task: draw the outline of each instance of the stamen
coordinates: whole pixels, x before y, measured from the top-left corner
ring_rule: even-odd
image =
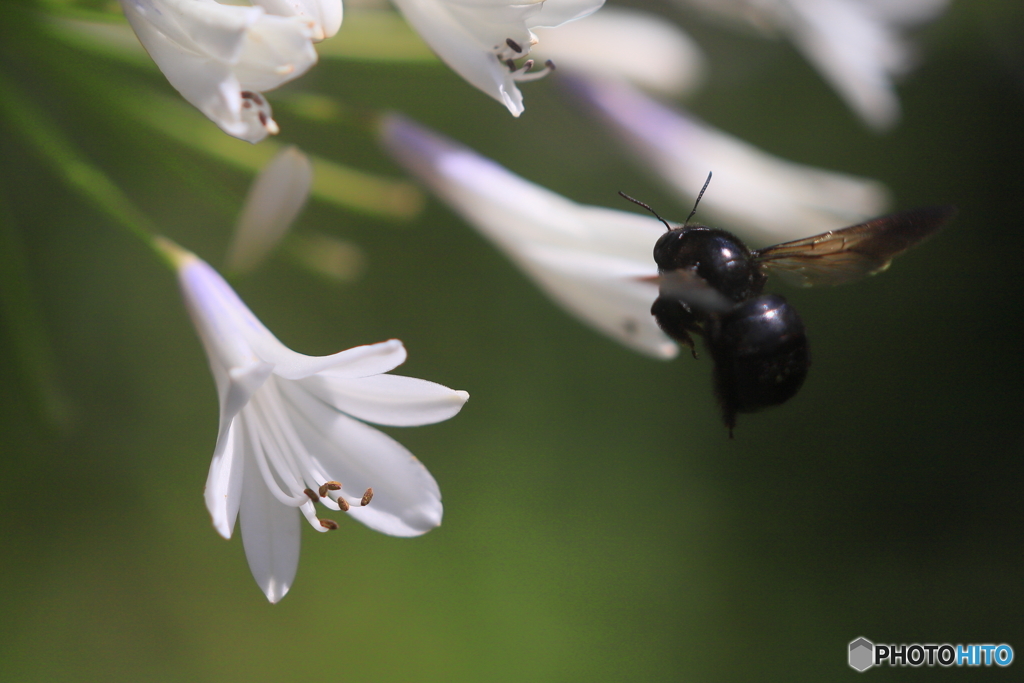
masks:
[[[240,94],[243,99],[247,99],[251,100],[262,107],[263,101],[259,93],[254,92],[250,91],[242,91]]]
[[[508,47],[512,49],[515,53],[521,54],[523,51],[522,47],[515,41],[511,38],[507,38],[505,42]]]
[[[318,502],[319,498],[315,492],[308,488],[303,491],[314,503]]]
[[[516,71],[516,67],[515,62],[511,59],[507,59],[506,58],[505,63],[507,67],[510,71],[514,72]]]
[[[272,495],[285,505],[297,506],[308,500],[304,494],[292,495],[286,492],[282,486],[290,488],[289,484],[298,484],[294,480],[286,481],[286,476],[289,472],[281,470],[276,463],[272,466],[279,472],[282,480],[280,484],[271,470],[272,465],[267,461],[274,456],[272,447],[268,453],[269,444],[266,443],[270,436],[262,432],[260,420],[256,419],[246,419],[244,411],[240,416],[243,420],[252,449],[259,471]]]
[[[545,67],[536,71],[530,71],[534,64],[533,60],[527,60],[521,68],[512,71],[512,76],[515,81],[522,82],[537,80],[544,77],[556,68],[551,60],[545,61]]]
[[[319,487],[319,496],[326,499],[328,491],[336,491],[341,489],[342,487],[340,483],[336,481],[328,481]]]
[[[361,500],[360,505],[365,506],[369,504],[373,497],[373,488],[368,488],[365,492]]]
[[[320,525],[330,531],[337,530],[339,527],[338,523],[332,520],[324,518],[320,518],[319,521]]]
[[[348,512],[350,508],[349,504],[344,498],[340,497],[337,500],[339,507],[342,512]]]

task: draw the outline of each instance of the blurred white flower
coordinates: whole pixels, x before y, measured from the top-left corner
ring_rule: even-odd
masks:
[[[453,141],[392,113],[382,121],[382,139],[390,154],[503,251],[552,298],[572,314],[622,344],[653,357],[667,359],[675,356],[679,348],[660,330],[649,310],[658,295],[657,268],[652,255],[653,246],[665,229],[655,218],[634,213],[578,204],[525,180]]]
[[[247,272],[256,268],[262,262],[284,237],[308,198],[313,178],[313,167],[308,157],[295,146],[285,146],[267,165],[253,182],[238,220],[233,238],[228,250],[225,266],[226,270],[237,273]]]
[[[710,170],[715,177],[700,205],[702,212],[711,214],[738,232],[768,242],[780,242],[850,225],[864,218],[883,212],[888,202],[887,191],[878,181],[827,171],[783,160],[716,129],[689,115],[661,104],[623,82],[586,78],[563,78],[573,92],[581,97],[624,141],[637,158],[688,203],[693,202]]]
[[[537,27],[554,27],[585,16],[599,9],[605,0],[392,0],[400,11],[441,60],[472,85],[504,104],[515,117],[523,112],[522,96],[515,83],[537,79],[547,74],[549,67],[532,72],[533,60],[518,65],[513,61],[527,56],[538,40],[531,29]]]
[[[343,9],[341,0],[252,0],[253,4],[262,7],[270,14],[280,16],[295,16],[302,17],[312,20],[316,25],[314,29],[314,41],[319,41],[334,36],[341,27],[343,15]]]
[[[704,79],[705,59],[697,44],[675,24],[653,13],[609,6],[581,20],[564,25],[555,30],[538,28],[534,31],[541,41],[535,49],[540,59],[551,59],[561,71],[588,75],[624,78],[640,86],[676,96],[692,91]]]
[[[162,238],[158,243],[176,266],[185,303],[207,354],[221,400],[219,433],[204,497],[216,531],[228,539],[239,516],[244,548],[252,574],[270,602],[277,602],[288,592],[298,567],[302,513],[317,532],[338,528],[334,521],[317,517],[314,503],[345,512],[375,530],[395,536],[417,536],[441,524],[442,506],[438,486],[424,466],[398,442],[363,422],[409,427],[445,420],[457,414],[469,395],[428,381],[385,374],[406,360],[406,351],[398,340],[357,347],[325,357],[309,357],[286,348],[254,315],[209,264]]]
[[[857,114],[869,125],[882,131],[897,123],[901,111],[892,80],[907,72],[913,65],[913,52],[902,34],[903,29],[935,19],[948,5],[948,0],[684,0],[690,4],[712,13],[744,21],[768,33],[785,35],[805,56]]]
[[[172,85],[190,102],[228,134],[253,143],[278,132],[270,107],[261,93],[275,88],[305,73],[318,60],[312,41],[325,35],[325,28],[305,12],[316,13],[336,31],[341,15],[340,0],[267,0],[271,8],[219,4],[213,0],[120,0],[125,14],[140,41]],[[285,16],[273,15],[271,11],[285,11]],[[331,8],[335,2],[338,6],[335,13]]]

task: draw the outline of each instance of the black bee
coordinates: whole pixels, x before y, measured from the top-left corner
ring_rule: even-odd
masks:
[[[929,207],[894,213],[853,226],[753,251],[729,231],[689,223],[697,205],[682,226],[673,228],[646,204],[622,195],[654,213],[668,228],[653,248],[658,270],[659,296],[650,310],[664,333],[690,348],[696,358],[692,334],[703,338],[714,363],[714,388],[731,438],[737,413],[752,412],[787,401],[799,391],[811,364],[804,324],[794,308],[780,295],[762,294],[769,269],[789,276],[803,286],[844,284],[885,270],[894,257],[937,232],[956,213],[952,206]]]

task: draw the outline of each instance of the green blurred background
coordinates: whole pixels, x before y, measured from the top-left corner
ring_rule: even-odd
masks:
[[[1014,1],[954,2],[947,15],[918,33],[922,64],[900,85],[904,121],[887,135],[870,134],[788,44],[736,34],[665,3],[652,7],[686,27],[709,55],[709,80],[687,104],[708,122],[785,158],[880,179],[893,190],[896,208],[955,202],[961,215],[947,230],[876,279],[836,290],[781,290],[800,309],[813,341],[814,368],[801,394],[780,409],[741,418],[735,440],[728,440],[711,396],[708,359],[658,362],[633,354],[568,318],[459,218],[432,199],[415,222],[389,221],[311,201],[296,229],[321,229],[361,245],[369,264],[364,278],[333,285],[279,257],[234,285],[249,305],[286,344],[315,355],[397,336],[411,353],[401,372],[470,391],[472,398],[458,418],[435,426],[391,432],[423,460],[440,484],[447,509],[442,527],[418,539],[390,539],[351,522],[326,537],[306,529],[299,575],[288,597],[269,605],[249,575],[239,538],[224,542],[210,526],[201,493],[216,435],[217,401],[211,376],[171,274],[81,195],[71,192],[21,135],[0,118],[0,169],[8,256],[20,252],[70,419],[60,429],[42,420],[7,321],[0,324],[0,585],[0,681],[271,681],[313,679],[392,681],[512,681],[827,680],[856,675],[846,664],[846,644],[860,635],[881,643],[1008,643],[1024,658],[1024,454],[1021,294],[1024,277],[1024,6]],[[130,94],[140,85],[171,91],[160,75],[50,41],[29,16],[8,6],[0,39],[3,72],[174,239],[218,266],[251,176],[138,125],[91,87],[89,77]],[[688,209],[624,156],[604,130],[560,96],[558,75],[524,88],[527,110],[519,120],[440,65],[327,60],[271,98],[277,104],[296,91],[326,94],[352,108],[395,108],[473,147],[522,175],[578,201],[626,209],[615,191],[625,190],[679,219]],[[284,140],[345,164],[398,177],[401,173],[369,137],[344,123],[307,121],[282,104],[275,109]],[[971,671],[882,668],[863,674],[877,680],[965,680]],[[1017,661],[991,676],[1013,677],[1024,664]]]

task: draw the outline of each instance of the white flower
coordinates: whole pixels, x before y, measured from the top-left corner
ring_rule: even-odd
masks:
[[[585,18],[554,29],[535,29],[540,42],[536,48],[539,60],[549,58],[563,71],[588,75],[624,78],[635,84],[675,96],[690,92],[699,85],[704,75],[705,59],[697,44],[675,24],[653,13],[609,6]],[[615,49],[603,49],[612,45]]]
[[[327,34],[319,19],[330,22],[327,26],[336,31],[341,15],[340,0],[267,0],[268,8],[219,4],[213,0],[120,0],[125,14],[140,41],[172,85],[188,100],[228,134],[254,143],[278,131],[269,106],[260,92],[273,89],[305,73],[318,59],[312,43]],[[282,11],[285,16],[277,16],[271,11]],[[338,11],[329,10],[336,3]]]
[[[241,273],[253,270],[262,262],[284,237],[307,200],[313,179],[313,167],[308,157],[295,146],[285,146],[263,169],[252,184],[239,218],[232,241],[229,247],[225,266],[228,271]]]
[[[338,527],[334,521],[317,517],[314,501],[332,510],[344,512],[377,531],[396,536],[417,536],[441,524],[441,497],[436,482],[421,463],[400,444],[363,421],[396,426],[420,425],[446,420],[459,411],[469,395],[428,381],[386,374],[407,358],[403,345],[396,340],[354,348],[324,357],[311,357],[289,350],[257,319],[225,281],[208,264],[164,239],[158,243],[176,266],[184,300],[208,356],[220,399],[220,431],[204,495],[216,531],[228,539],[239,516],[245,554],[254,578],[272,603],[281,599],[290,588],[297,570],[300,542],[300,511],[318,532]]]
[[[913,64],[912,51],[901,34],[903,28],[931,20],[945,9],[949,0],[685,0],[708,11],[746,21],[769,33],[780,33],[788,37],[861,118],[874,128],[884,130],[895,124],[900,114],[899,102],[893,84],[893,78],[904,74]]]
[[[547,68],[532,72],[532,59],[518,67],[513,61],[526,56],[538,40],[530,29],[537,27],[554,27],[585,16],[599,9],[605,0],[392,0],[406,19],[444,62],[472,85],[504,104],[515,117],[523,112],[522,96],[515,83],[541,77],[548,72]]]
[[[343,8],[341,0],[252,0],[253,4],[262,7],[270,14],[280,16],[295,16],[307,18],[315,22],[314,40],[319,41],[334,36],[340,28],[343,16]]]
[[[877,181],[823,170],[780,159],[680,111],[664,106],[623,82],[575,78],[563,80],[610,125],[642,163],[690,204],[711,171],[715,176],[700,204],[701,214],[709,214],[746,235],[769,243],[804,237],[853,224],[866,217],[882,213],[888,201],[887,192]]]
[[[665,228],[654,218],[636,213],[577,204],[517,176],[493,162],[456,143],[395,114],[387,116],[382,125],[382,141],[395,158],[511,258],[554,300],[581,320],[628,347],[651,356],[665,359],[674,357],[679,349],[658,327],[649,310],[658,295],[657,270],[651,251]]]

